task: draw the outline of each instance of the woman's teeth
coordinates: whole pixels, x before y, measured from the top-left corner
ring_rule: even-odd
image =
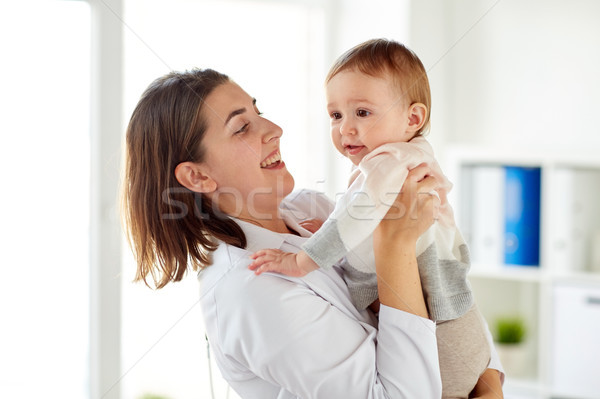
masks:
[[[264,168],[269,166],[280,161],[281,160],[281,156],[279,152],[270,157],[265,160],[260,164],[261,168]]]

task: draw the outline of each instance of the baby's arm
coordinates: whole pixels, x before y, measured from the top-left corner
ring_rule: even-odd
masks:
[[[302,277],[306,275],[310,272],[319,268],[317,264],[303,251],[296,253],[290,253],[284,252],[278,249],[264,249],[256,252],[250,257],[255,260],[248,266],[250,270],[254,270],[257,275],[266,272],[276,272],[293,277]]]
[[[292,253],[287,253],[277,249],[266,249],[254,253],[251,257],[254,261],[249,266],[250,269],[255,271],[257,275],[268,271],[275,272],[294,277],[303,277],[311,271],[318,269],[318,266],[303,250],[296,254]],[[305,229],[314,234],[320,228],[323,223],[320,219],[309,219],[298,223]]]

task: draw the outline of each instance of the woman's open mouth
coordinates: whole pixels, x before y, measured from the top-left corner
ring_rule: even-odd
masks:
[[[282,160],[281,159],[281,155],[279,151],[277,149],[277,151],[273,153],[260,163],[261,168],[273,169],[283,165],[284,164]]]

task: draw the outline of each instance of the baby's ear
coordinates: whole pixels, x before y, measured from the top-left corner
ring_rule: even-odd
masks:
[[[215,191],[217,187],[216,183],[204,170],[201,164],[190,162],[181,162],[175,169],[175,176],[179,183],[193,192],[204,193],[210,193]]]
[[[420,103],[413,103],[409,108],[408,113],[408,117],[409,121],[408,128],[410,132],[415,133],[420,130],[423,126],[425,122],[428,110],[424,104]]]

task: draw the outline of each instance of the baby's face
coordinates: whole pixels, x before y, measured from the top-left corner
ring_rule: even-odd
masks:
[[[394,88],[391,79],[374,77],[352,70],[341,71],[331,79],[326,86],[327,109],[331,123],[331,136],[336,149],[351,160],[357,166],[364,156],[377,147],[384,144],[394,142],[405,142],[411,139],[414,133],[407,131],[409,127],[409,105]]]

